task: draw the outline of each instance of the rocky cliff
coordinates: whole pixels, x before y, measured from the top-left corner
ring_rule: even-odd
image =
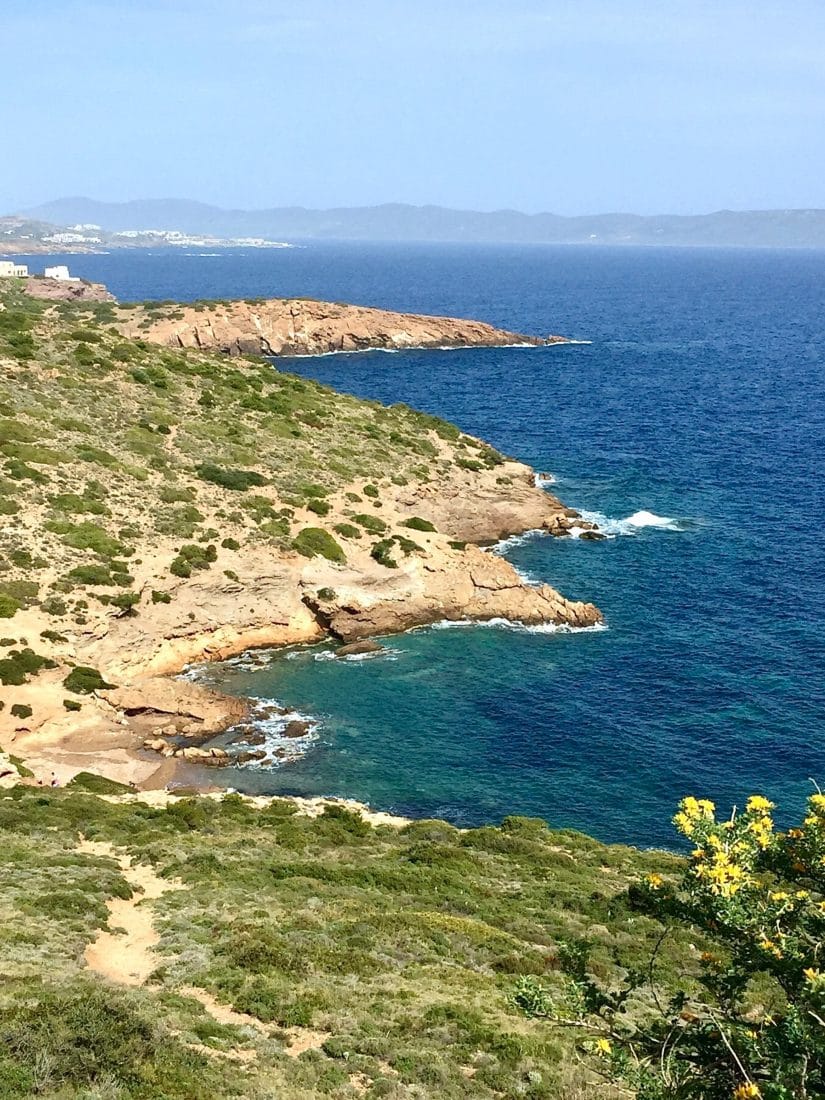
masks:
[[[550,344],[565,342],[561,336],[538,337],[509,332],[479,321],[409,314],[360,306],[298,298],[204,303],[166,307],[146,307],[131,311],[119,322],[123,334],[172,347],[217,350],[231,355],[260,354],[271,356],[309,355],[377,349],[445,348]]]
[[[116,302],[115,298],[104,285],[81,279],[58,279],[41,276],[30,276],[21,282],[21,289],[30,297],[45,301],[82,302]]]

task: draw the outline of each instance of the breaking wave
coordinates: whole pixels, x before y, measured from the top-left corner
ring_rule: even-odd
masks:
[[[227,731],[226,736],[231,742],[233,750],[259,750],[266,754],[260,759],[234,763],[229,766],[253,769],[271,768],[290,763],[304,756],[317,742],[321,723],[318,717],[282,707],[276,699],[260,699],[255,701],[248,718],[242,724]],[[306,726],[305,732],[297,736],[285,733],[292,723],[300,723]]]
[[[640,510],[623,519],[611,518],[600,512],[581,510],[582,518],[597,525],[599,532],[609,538],[624,535],[634,536],[645,527],[674,532],[686,531],[685,521],[669,517],[660,516],[647,510]],[[580,537],[583,528],[573,527],[570,531],[571,537]]]
[[[486,627],[520,633],[541,634],[554,634],[587,633],[600,632],[609,628],[603,622],[584,627],[577,627],[566,624],[548,623],[528,624],[503,618],[492,618],[488,620],[465,619],[459,620],[440,620],[426,629],[442,630],[472,627]]]

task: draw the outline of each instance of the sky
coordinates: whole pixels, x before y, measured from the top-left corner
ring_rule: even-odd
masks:
[[[0,33],[3,91],[0,95],[0,213],[71,194],[108,200],[183,197],[235,208],[371,205],[390,202],[575,214],[607,212],[700,213],[720,209],[825,207],[825,0],[476,0],[292,0],[0,0]]]

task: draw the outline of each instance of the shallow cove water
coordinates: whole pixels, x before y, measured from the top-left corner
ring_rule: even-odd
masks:
[[[120,298],[301,295],[479,318],[525,332],[559,332],[593,343],[560,347],[362,355],[291,360],[289,369],[357,394],[435,411],[558,479],[554,489],[567,504],[602,515],[613,537],[600,543],[532,537],[510,545],[506,555],[525,573],[602,607],[610,629],[584,633],[536,633],[497,627],[431,629],[388,640],[386,656],[362,661],[329,660],[331,645],[272,654],[208,669],[207,678],[229,692],[280,700],[320,722],[307,753],[276,769],[229,771],[228,781],[248,791],[343,795],[408,815],[439,815],[461,824],[495,821],[509,813],[535,814],[611,841],[671,845],[673,804],[686,792],[712,798],[725,810],[758,789],[796,813],[815,778],[825,782],[825,560],[823,462],[825,418],[825,252],[313,244],[301,249],[202,256],[132,253],[67,258],[76,273],[105,281]]]

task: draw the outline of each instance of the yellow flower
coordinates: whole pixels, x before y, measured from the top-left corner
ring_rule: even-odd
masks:
[[[595,1047],[598,1053],[606,1055],[612,1053],[612,1044],[608,1039],[600,1038],[595,1041]]]
[[[659,889],[663,884],[664,881],[660,875],[656,873],[652,873],[647,876],[647,882],[650,887],[655,890]]]
[[[825,794],[817,793],[809,797],[809,804],[815,813],[825,813]]]
[[[759,1100],[762,1095],[758,1087],[754,1083],[749,1082],[738,1086],[733,1093],[733,1100]]]
[[[748,812],[761,813],[765,813],[775,808],[775,804],[771,802],[766,798],[760,795],[753,795],[747,800],[746,808]]]
[[[813,968],[805,968],[803,973],[807,981],[812,985],[818,985],[824,976],[820,970]]]

